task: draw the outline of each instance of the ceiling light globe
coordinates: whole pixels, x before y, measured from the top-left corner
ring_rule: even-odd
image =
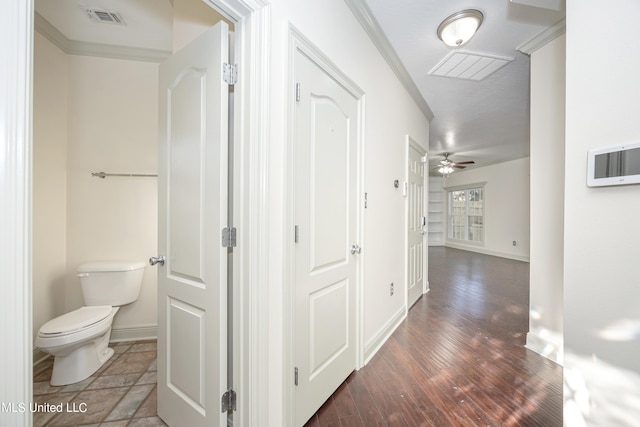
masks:
[[[437,32],[438,36],[447,46],[454,47],[459,47],[467,43],[473,36],[480,26],[483,20],[483,14],[477,10],[469,9],[454,14],[446,18],[439,26]]]

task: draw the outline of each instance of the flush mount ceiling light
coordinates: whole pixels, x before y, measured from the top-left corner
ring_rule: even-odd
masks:
[[[438,36],[447,46],[454,47],[459,47],[467,43],[474,35],[482,23],[483,19],[483,15],[480,11],[473,9],[468,9],[453,14],[445,19],[439,26],[437,32]]]

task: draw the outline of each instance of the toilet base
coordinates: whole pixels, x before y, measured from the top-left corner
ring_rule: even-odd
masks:
[[[59,386],[71,384],[79,382],[89,377],[94,373],[114,354],[114,350],[108,347],[111,329],[110,327],[105,334],[97,338],[74,350],[67,355],[63,356],[59,355],[55,356],[52,374],[50,382],[51,386]]]

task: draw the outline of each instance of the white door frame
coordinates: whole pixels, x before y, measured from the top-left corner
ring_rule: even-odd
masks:
[[[234,250],[233,276],[236,289],[234,293],[233,322],[245,328],[234,328],[234,389],[237,393],[238,411],[234,415],[234,425],[262,426],[268,423],[268,413],[269,379],[268,358],[263,356],[269,353],[268,328],[268,308],[263,302],[268,300],[269,224],[268,162],[269,150],[269,71],[269,66],[270,20],[270,0],[203,0],[236,24],[234,30],[235,62],[239,64],[238,81],[234,89],[234,152],[233,181],[235,185],[232,225],[238,229],[237,246]]]
[[[238,425],[265,425],[268,421],[268,359],[263,356],[268,353],[268,310],[262,302],[268,299],[268,261],[269,219],[268,166],[269,86],[270,0],[203,0],[236,23],[236,61],[243,64],[236,87],[235,147],[234,182],[243,183],[235,199],[234,224],[239,230],[234,276],[242,288],[234,308],[235,323],[245,325],[234,345],[237,358],[235,377],[240,409],[235,415]],[[27,404],[32,401],[33,364],[31,255],[32,177],[32,106],[34,7],[33,0],[8,0],[0,3],[0,50],[2,57],[0,68],[0,132],[2,152],[0,159],[0,297],[1,327],[4,344],[12,352],[0,352],[0,401]],[[27,410],[23,412],[0,412],[0,424],[29,427],[32,423],[32,412]]]
[[[22,403],[28,405],[32,400],[32,365],[33,349],[32,326],[31,224],[32,202],[32,98],[33,54],[33,0],[11,0],[0,3],[0,181],[0,310],[1,314],[0,327],[3,348],[11,348],[0,355],[0,402]],[[18,427],[26,427],[32,425],[32,414],[28,409],[23,412],[0,412],[0,425],[12,425]]]
[[[285,150],[285,176],[283,234],[284,249],[283,324],[283,390],[284,394],[283,415],[284,425],[293,426],[295,417],[294,397],[295,393],[294,376],[294,332],[295,252],[294,232],[295,190],[294,186],[295,172],[295,134],[294,130],[295,120],[295,56],[298,51],[302,52],[339,83],[358,100],[358,121],[359,125],[357,142],[357,157],[358,177],[356,197],[364,194],[364,114],[365,108],[364,91],[335,65],[331,60],[297,29],[290,24],[289,31],[288,76],[288,89],[287,138]],[[356,222],[356,241],[361,243],[363,250],[356,268],[356,299],[355,303],[356,335],[354,342],[356,346],[356,370],[364,365],[363,321],[362,323],[363,304],[362,287],[363,267],[366,256],[366,244],[363,231],[363,199],[357,203]]]

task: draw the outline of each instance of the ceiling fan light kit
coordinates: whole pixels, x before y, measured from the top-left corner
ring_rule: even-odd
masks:
[[[454,171],[453,167],[448,165],[441,165],[443,166],[439,167],[438,172],[442,174],[446,177],[451,173]]]
[[[474,35],[483,21],[483,14],[479,10],[473,9],[467,9],[462,11],[454,13],[441,22],[437,30],[438,37],[449,47],[460,47],[467,43]]]
[[[439,165],[432,169],[435,169],[446,178],[450,174],[456,170],[454,169],[464,169],[467,167],[462,165],[468,165],[475,164],[475,161],[454,162],[448,158],[451,153],[446,152],[441,155],[445,158],[439,161]]]

